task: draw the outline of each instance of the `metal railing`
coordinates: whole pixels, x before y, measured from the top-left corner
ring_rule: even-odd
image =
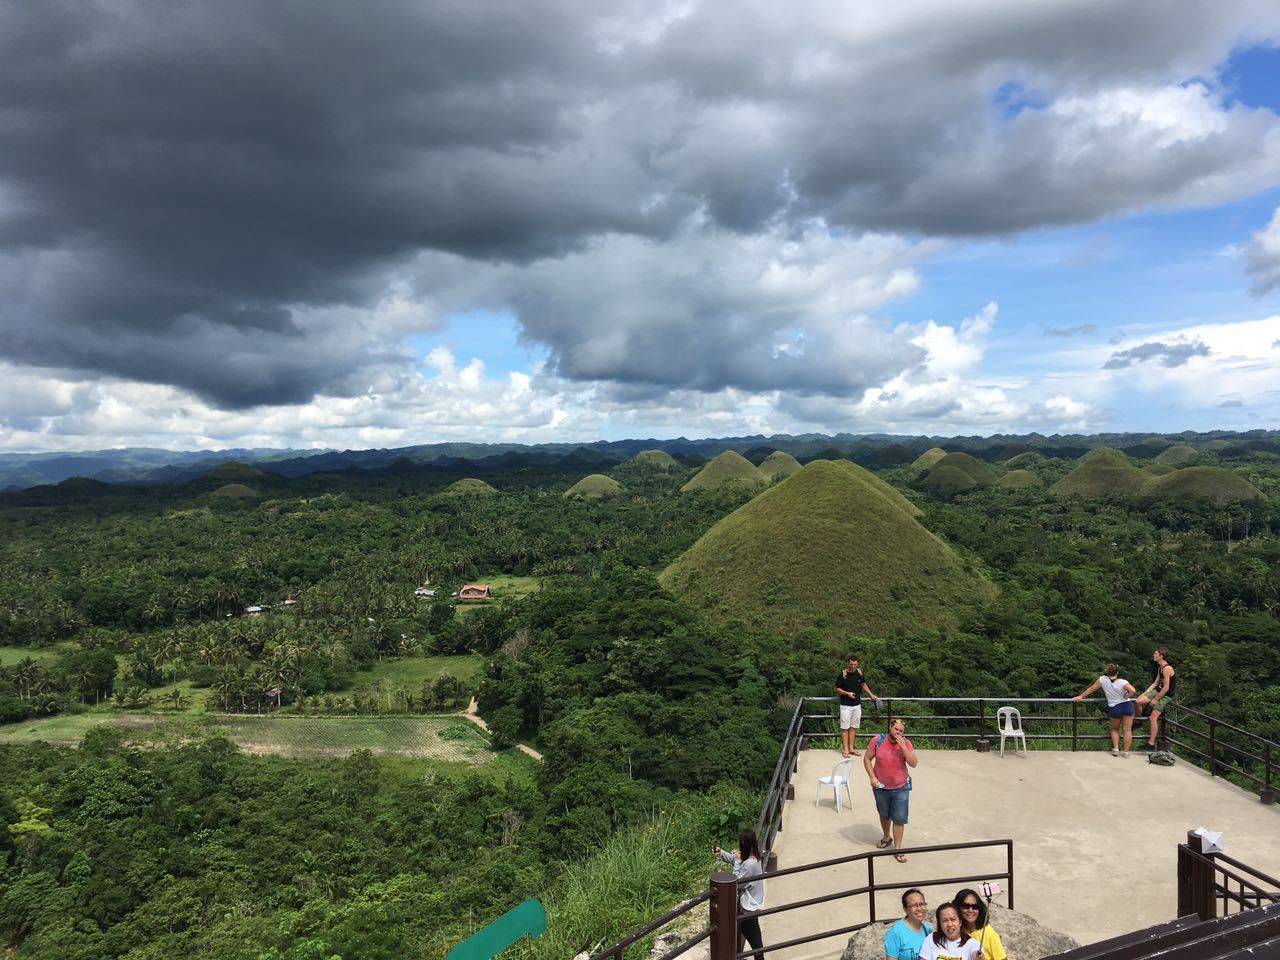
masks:
[[[1189,831],[1186,844],[1179,844],[1177,859],[1178,883],[1177,915],[1197,914],[1203,921],[1236,913],[1271,903],[1280,903],[1280,881],[1223,853],[1207,853],[1203,851],[1202,837]]]
[[[815,871],[832,869],[858,863],[866,864],[866,883],[855,887],[763,909],[753,914],[757,917],[771,916],[865,895],[868,919],[857,923],[819,931],[778,943],[766,944],[760,948],[738,952],[738,923],[747,915],[738,911],[738,883],[731,874],[717,874],[711,878],[711,895],[714,916],[734,916],[732,925],[712,924],[710,960],[744,960],[766,952],[785,949],[837,936],[850,934],[871,925],[895,918],[877,918],[876,893],[884,891],[898,891],[939,886],[954,887],[968,883],[996,880],[1005,880],[1009,908],[1014,905],[1014,873],[1013,840],[1001,839],[862,852],[857,854],[764,873],[758,878],[763,881]],[[876,881],[875,862],[884,857],[987,848],[1003,847],[1005,851],[1004,869],[980,873],[885,883]]]

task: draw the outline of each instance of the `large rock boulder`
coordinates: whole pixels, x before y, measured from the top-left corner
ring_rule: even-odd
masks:
[[[999,934],[1010,960],[1037,960],[1080,946],[1073,938],[1042,925],[1027,915],[993,904],[990,908],[989,922]],[[851,937],[841,960],[884,960],[883,939],[888,925],[877,924],[859,931]]]

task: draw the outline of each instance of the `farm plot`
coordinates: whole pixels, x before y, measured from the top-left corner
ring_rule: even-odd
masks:
[[[223,731],[246,752],[304,758],[343,756],[364,748],[378,755],[396,755],[477,765],[488,762],[493,756],[487,749],[485,738],[467,722],[455,717],[232,717],[222,716],[209,725]]]

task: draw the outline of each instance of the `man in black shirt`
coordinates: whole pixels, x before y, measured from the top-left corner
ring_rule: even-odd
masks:
[[[847,758],[860,755],[856,748],[856,737],[861,718],[861,696],[864,691],[874,701],[878,700],[875,694],[870,690],[860,669],[858,657],[850,655],[847,666],[838,677],[835,689],[839,700],[840,723],[842,742],[842,756]]]

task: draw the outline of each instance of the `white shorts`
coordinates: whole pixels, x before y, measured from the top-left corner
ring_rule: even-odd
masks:
[[[856,729],[860,726],[862,709],[861,705],[854,706],[840,705],[840,728],[843,730],[852,728]]]

